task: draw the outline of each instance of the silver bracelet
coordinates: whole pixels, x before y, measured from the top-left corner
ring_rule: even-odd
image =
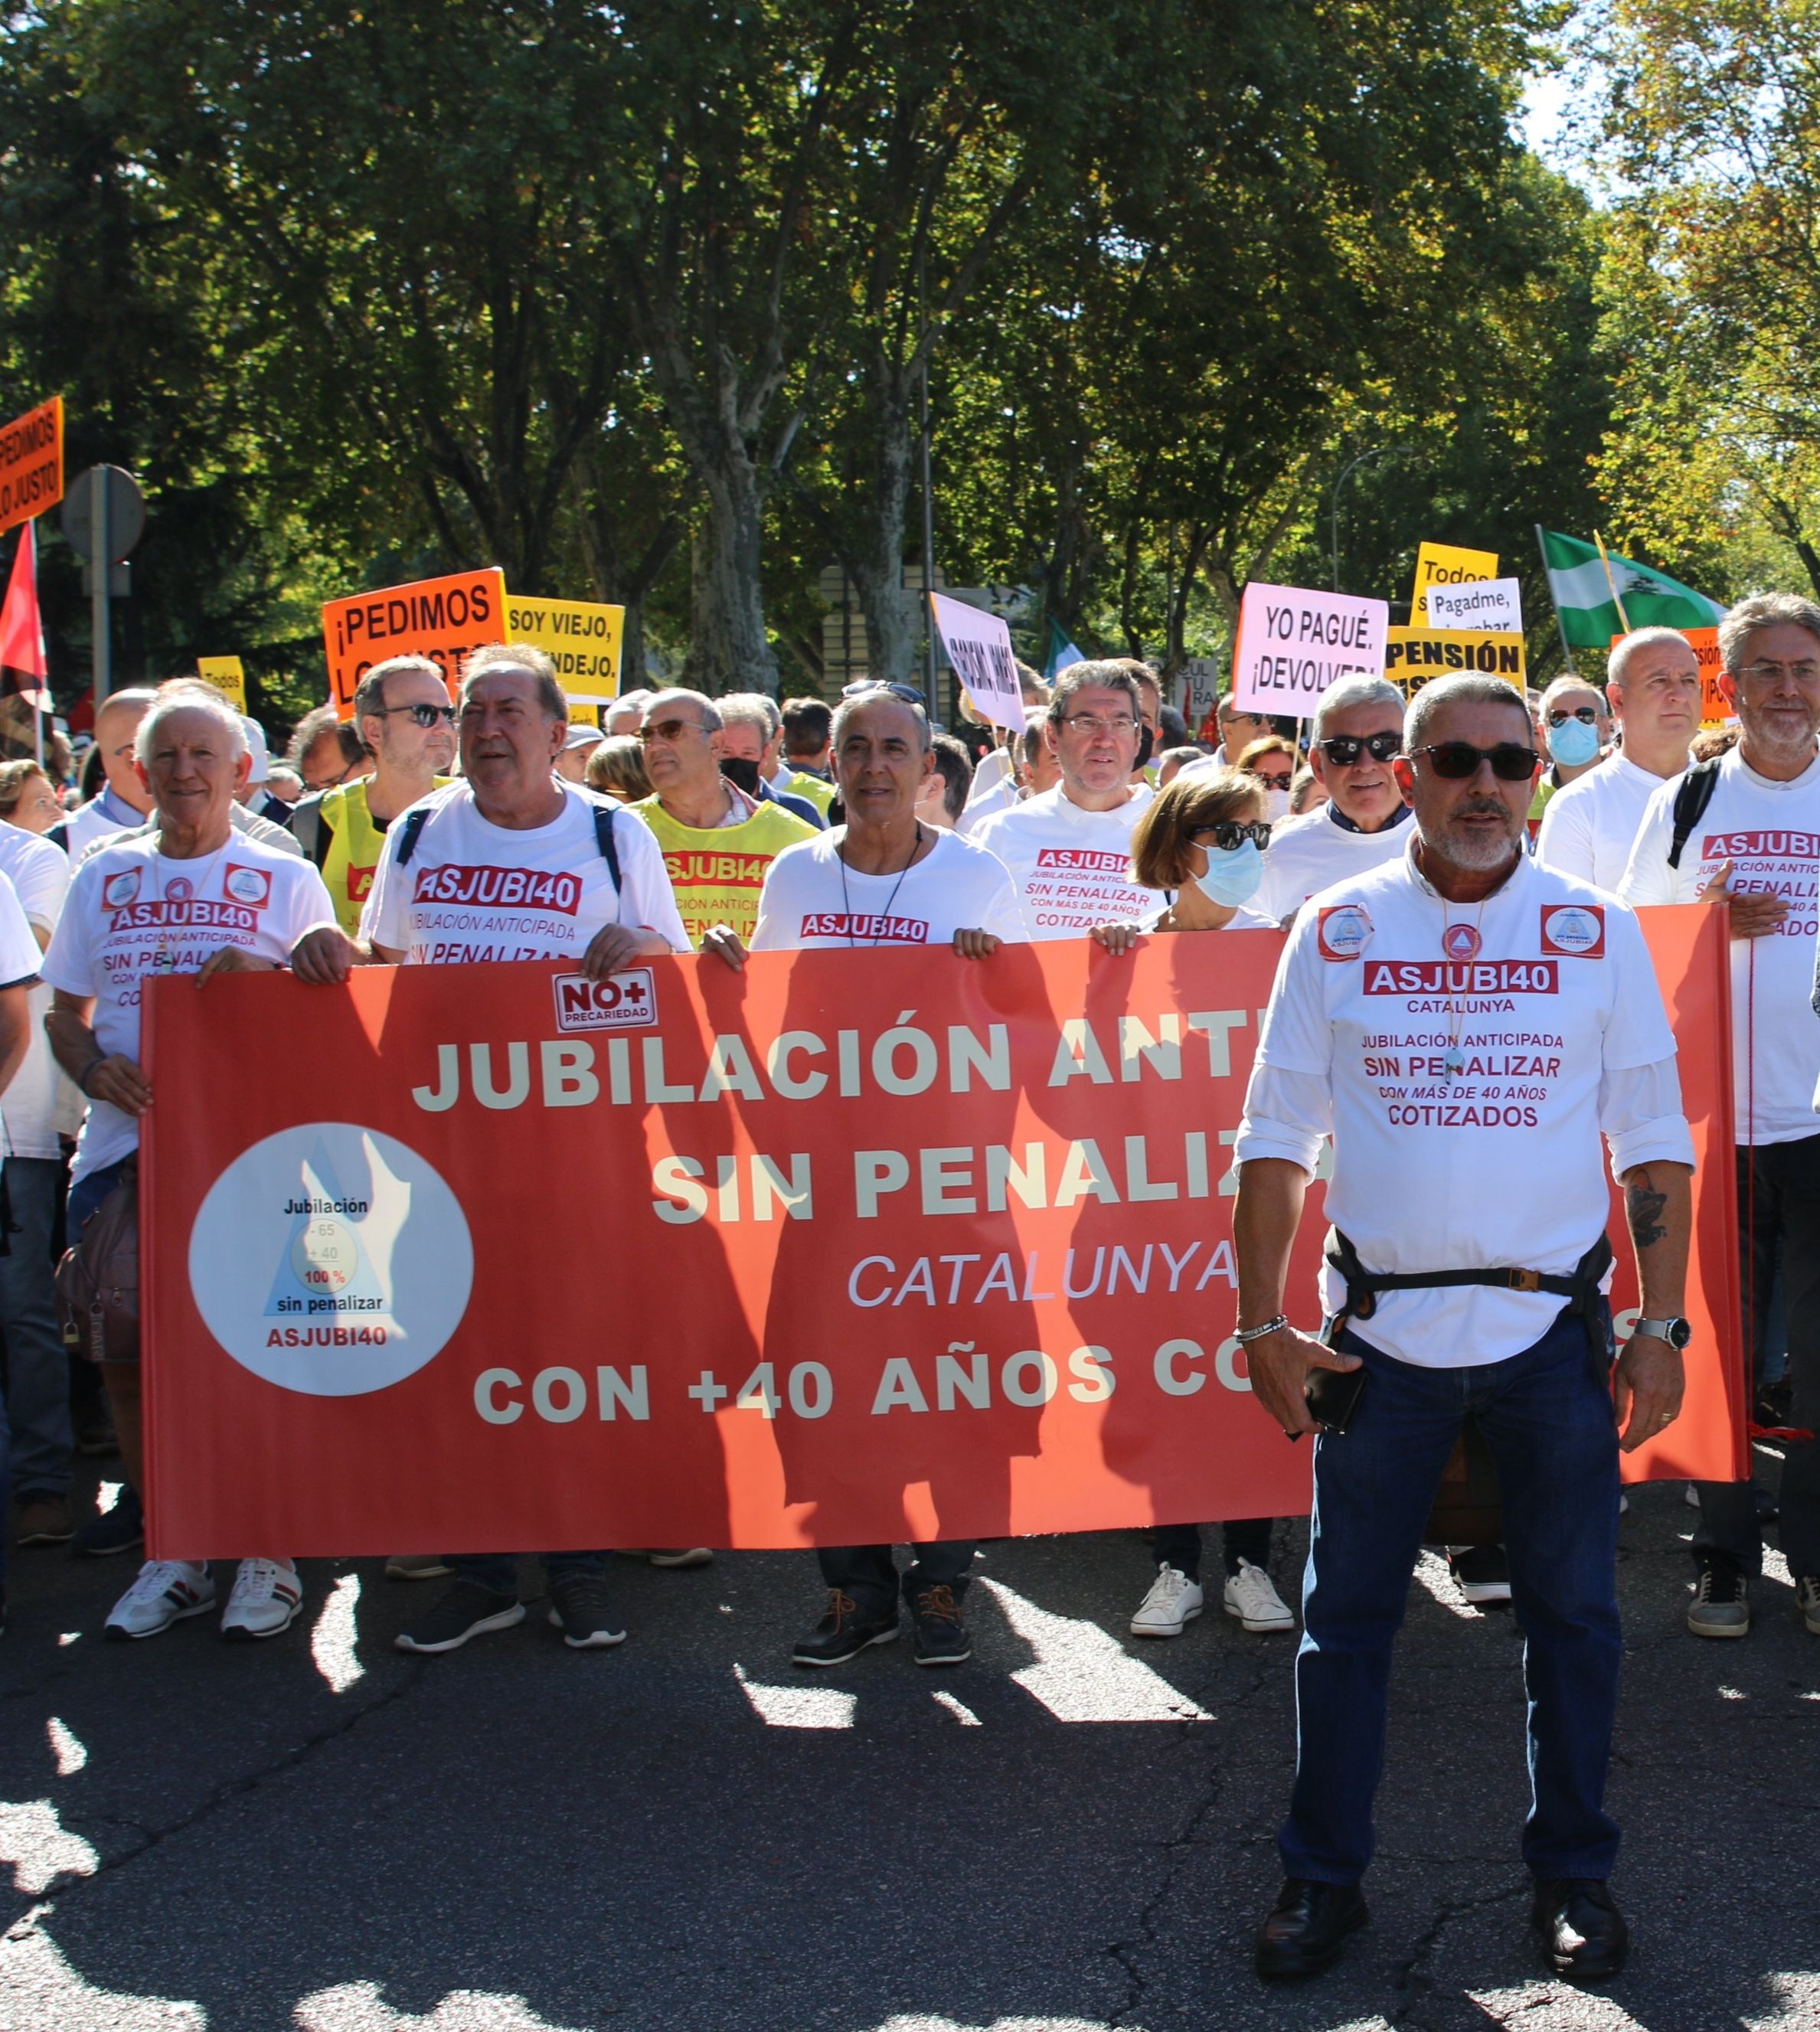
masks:
[[[1286,1315],[1280,1312],[1276,1316],[1260,1325],[1245,1329],[1235,1329],[1233,1339],[1242,1346],[1285,1328],[1288,1324]]]

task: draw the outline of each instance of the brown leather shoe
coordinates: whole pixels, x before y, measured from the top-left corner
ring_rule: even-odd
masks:
[[[21,1548],[67,1544],[74,1535],[75,1526],[70,1503],[65,1496],[39,1494],[24,1496],[17,1506],[15,1543]]]
[[[1274,1907],[1260,1929],[1257,1941],[1255,1966],[1258,1976],[1269,1980],[1295,1979],[1319,1974],[1340,1959],[1347,1936],[1367,1922],[1368,1908],[1358,1886],[1291,1878],[1284,1881]]]
[[[1554,1972],[1571,1981],[1589,1982],[1608,1980],[1621,1972],[1628,1954],[1628,1927],[1602,1879],[1571,1878],[1538,1881],[1532,1912],[1532,1922],[1542,1937],[1545,1952]]]

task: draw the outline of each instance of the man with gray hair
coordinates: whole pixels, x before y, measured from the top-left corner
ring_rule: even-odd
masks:
[[[660,846],[690,943],[698,947],[707,930],[725,925],[745,944],[751,940],[766,870],[777,853],[820,829],[778,806],[748,794],[719,771],[725,734],[718,704],[698,691],[673,688],[648,700],[640,734],[653,794],[626,807],[650,828]]]
[[[1816,965],[1816,860],[1820,857],[1820,607],[1802,597],[1772,593],[1748,598],[1731,609],[1719,627],[1720,687],[1742,723],[1736,746],[1653,793],[1619,893],[1631,904],[1706,902],[1725,907],[1729,916],[1735,1111],[1744,1336],[1754,1391],[1761,1376],[1765,1322],[1781,1249],[1795,1437],[1784,1440],[1779,1537],[1807,1631],[1820,1637],[1820,1447],[1810,1436],[1820,1428],[1820,1138],[1813,1109],[1820,1069],[1820,1028],[1809,1005]],[[1748,1480],[1697,1485],[1702,1516],[1692,1543],[1697,1584],[1687,1624],[1691,1634],[1710,1638],[1742,1638],[1750,1630],[1749,1581],[1761,1571],[1762,1541],[1755,1485]]]
[[[1423,1531],[1445,1462],[1470,1415],[1495,1459],[1524,1657],[1531,1799],[1521,1847],[1534,1887],[1531,1916],[1553,1970],[1581,1981],[1616,1975],[1626,1958],[1626,1926],[1606,1888],[1620,1835],[1603,1805],[1622,1649],[1615,1582],[1620,1454],[1661,1434],[1680,1410],[1692,1143],[1681,1107],[1673,1033],[1636,917],[1602,892],[1536,865],[1526,852],[1526,816],[1538,759],[1523,694],[1497,678],[1442,678],[1416,694],[1395,774],[1415,813],[1407,854],[1325,891],[1291,932],[1273,985],[1236,1147],[1237,1327],[1258,1403],[1291,1436],[1314,1434],[1314,1503],[1298,1661],[1296,1776],[1279,1845],[1286,1881],[1258,1935],[1256,1967],[1266,1978],[1306,1977],[1330,1964],[1367,1914],[1358,1885],[1373,1855],[1373,1802],[1384,1763],[1392,1656]],[[1291,1328],[1284,1311],[1285,1275],[1325,1137],[1332,1142],[1321,1338]],[[1606,1150],[1624,1196],[1643,1302],[1611,1388]]]
[[[223,972],[278,968],[308,931],[334,922],[330,900],[316,869],[297,854],[277,852],[234,827],[236,794],[248,781],[251,762],[240,717],[213,691],[183,685],[160,695],[140,720],[135,739],[138,775],[155,815],[153,827],[103,843],[78,865],[41,972],[55,993],[46,1028],[55,1058],[90,1104],[77,1149],[67,1219],[72,1242],[136,1165],[141,1119],[154,1101],[140,1062],[140,1007],[145,982],[163,975],[192,975],[200,984]],[[149,1637],[213,1605],[216,1589],[206,1562],[151,1560],[107,1618],[106,1634],[121,1640]],[[301,1586],[288,1558],[244,1559],[222,1619],[222,1634],[242,1640],[275,1635],[289,1627],[301,1607]],[[136,1359],[103,1362],[124,1466],[132,1487],[144,1490],[140,1371]]]
[[[1409,812],[1393,774],[1393,758],[1402,752],[1405,697],[1397,685],[1382,678],[1362,675],[1344,678],[1329,689],[1317,704],[1311,730],[1310,767],[1326,796],[1325,802],[1301,817],[1280,820],[1274,827],[1256,907],[1279,923],[1290,921],[1309,898],[1335,882],[1364,872],[1400,854],[1407,840]]]
[[[655,843],[609,801],[556,777],[553,765],[568,735],[567,702],[547,656],[525,644],[479,649],[466,661],[456,717],[462,776],[405,811],[388,831],[357,942],[336,927],[311,933],[292,956],[297,978],[318,985],[344,982],[356,964],[466,964],[558,958],[597,981],[648,958],[686,950],[686,940]],[[448,1590],[394,1641],[399,1649],[439,1655],[524,1620],[514,1555],[460,1555],[447,1559],[457,1577]],[[552,1603],[547,1615],[570,1649],[611,1649],[626,1635],[607,1596],[604,1550],[562,1548],[542,1556]]]
[[[1598,768],[1589,768],[1549,801],[1534,849],[1539,861],[1616,894],[1652,794],[1687,768],[1689,746],[1701,723],[1701,683],[1697,656],[1684,635],[1672,628],[1654,626],[1632,631],[1613,647],[1608,665],[1606,693],[1622,735],[1622,745]],[[1563,711],[1581,702],[1557,697],[1549,712]]]
[[[820,831],[825,824],[821,808],[790,789],[790,771],[779,765],[783,724],[776,704],[764,693],[724,693],[716,701],[723,721],[719,766],[722,774],[761,803],[773,802]]]
[[[1048,707],[1042,738],[1059,766],[1059,780],[1052,789],[994,814],[970,835],[1005,864],[1018,885],[1024,919],[1033,941],[1083,936],[1097,924],[1139,921],[1160,904],[1160,894],[1135,885],[1130,867],[1130,837],[1154,794],[1142,779],[1133,783],[1142,727],[1142,694],[1128,660],[1099,659],[1073,664],[1059,677]]]

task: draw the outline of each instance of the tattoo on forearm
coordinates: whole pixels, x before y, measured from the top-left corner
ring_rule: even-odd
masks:
[[[1652,1180],[1647,1171],[1635,1173],[1627,1189],[1626,1204],[1628,1221],[1635,1244],[1640,1249],[1648,1248],[1665,1238],[1667,1230],[1661,1223],[1661,1216],[1667,1204],[1667,1194],[1654,1190]]]

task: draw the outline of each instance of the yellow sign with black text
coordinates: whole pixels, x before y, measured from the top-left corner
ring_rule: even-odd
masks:
[[[222,693],[241,714],[246,714],[247,704],[245,680],[241,659],[237,656],[197,658],[197,670],[201,680]]]
[[[1410,696],[1433,678],[1476,672],[1503,678],[1521,692],[1526,686],[1525,637],[1515,633],[1392,627],[1387,632],[1385,675]]]
[[[1496,579],[1499,575],[1500,554],[1425,542],[1418,547],[1411,601],[1411,623],[1418,627],[1427,625],[1426,592],[1430,585],[1449,585]]]
[[[595,707],[617,696],[625,609],[620,606],[559,600],[508,594],[505,601],[507,641],[534,645],[551,658],[559,681],[573,703]]]

